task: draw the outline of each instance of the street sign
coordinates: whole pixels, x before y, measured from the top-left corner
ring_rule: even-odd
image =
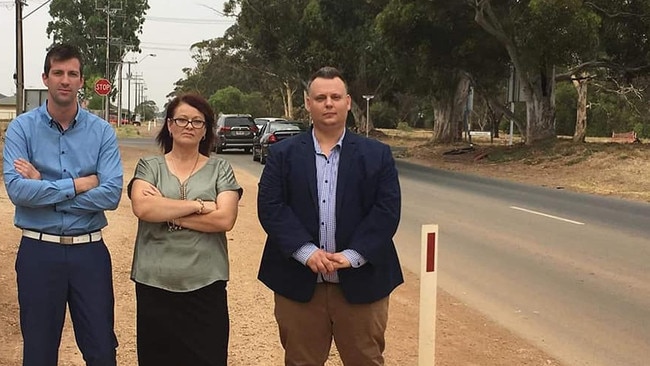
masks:
[[[107,96],[111,91],[111,85],[110,83],[107,79],[101,78],[96,81],[96,82],[94,86],[95,91],[98,95],[103,96]]]

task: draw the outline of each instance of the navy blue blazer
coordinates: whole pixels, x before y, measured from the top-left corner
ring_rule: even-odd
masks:
[[[397,171],[389,146],[378,141],[359,136],[347,130],[343,140],[339,164],[336,197],[336,252],[352,248],[369,261],[361,267],[338,270],[341,289],[346,299],[351,303],[370,303],[385,297],[404,280],[393,240],[400,219],[401,197]],[[267,235],[258,275],[258,279],[275,292],[290,299],[301,302],[307,302],[312,298],[318,277],[308,267],[295,260],[291,255],[309,241],[319,246],[319,214],[315,152],[311,130],[271,146],[260,181],[257,204],[259,220]]]

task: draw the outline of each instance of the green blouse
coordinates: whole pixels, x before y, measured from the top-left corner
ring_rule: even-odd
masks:
[[[152,223],[139,219],[131,275],[131,279],[139,283],[175,292],[187,292],[199,289],[219,280],[229,280],[229,267],[226,232],[208,233],[185,229],[170,232],[167,223]],[[229,162],[219,157],[211,156],[203,167],[194,173],[186,182],[186,192],[188,201],[200,198],[205,201],[214,201],[218,193],[225,191],[238,191],[241,197],[242,189],[237,182]],[[140,158],[128,189],[129,197],[133,180],[141,179],[157,187],[164,197],[180,200],[181,192],[181,182],[169,171],[163,155]]]

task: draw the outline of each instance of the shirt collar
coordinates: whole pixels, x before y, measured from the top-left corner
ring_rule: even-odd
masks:
[[[48,124],[51,128],[55,124],[60,131],[62,129],[60,123],[53,118],[49,113],[47,109],[47,105],[48,101],[46,100],[39,108],[41,113],[44,114],[47,119],[48,123]],[[77,111],[68,129],[70,129],[74,128],[80,118],[81,106],[78,102],[77,104]]]
[[[322,154],[322,152],[320,148],[320,144],[319,144],[317,139],[316,139],[314,130],[312,127],[311,132],[311,133],[315,150],[317,154]],[[342,134],[337,142],[334,146],[333,148],[337,146],[340,150],[342,147],[342,142],[345,136],[346,132],[347,129],[344,129]]]

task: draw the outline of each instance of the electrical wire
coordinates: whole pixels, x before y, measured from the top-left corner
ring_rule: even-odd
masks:
[[[236,20],[224,19],[202,19],[180,18],[163,17],[151,16],[145,16],[146,20],[157,22],[173,23],[182,24],[207,24],[205,25],[214,24],[232,24],[236,23]]]

